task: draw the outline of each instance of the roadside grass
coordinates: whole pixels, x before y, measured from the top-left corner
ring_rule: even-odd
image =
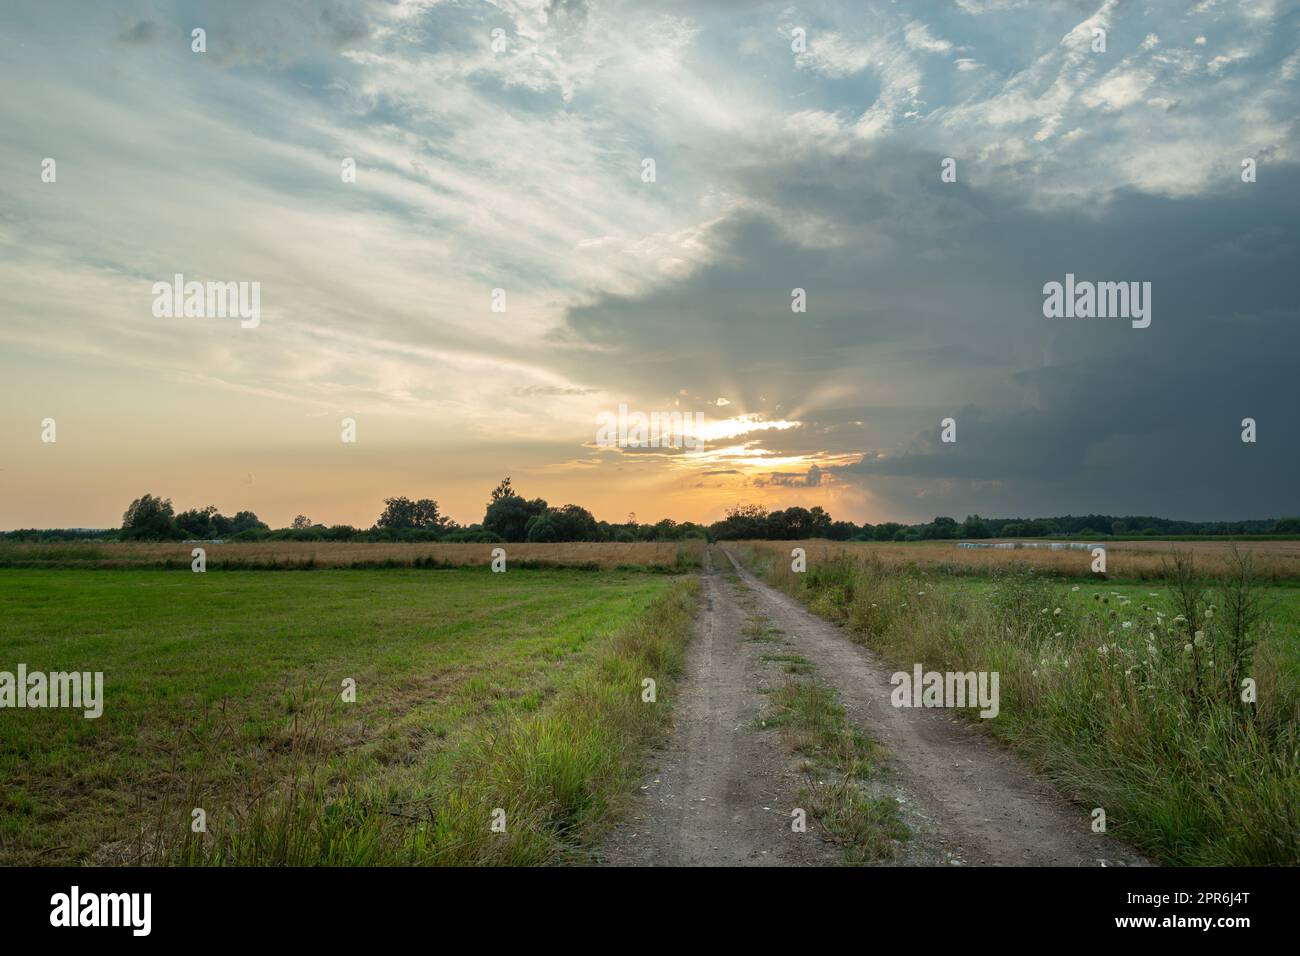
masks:
[[[122,573],[66,571],[0,571],[0,670],[24,661],[31,670],[102,670],[105,674],[105,715],[94,721],[60,710],[12,710],[0,724],[0,860],[6,864],[255,863],[264,864],[549,863],[578,858],[634,784],[645,747],[661,733],[696,605],[697,582],[644,573],[549,571],[499,575],[475,571],[407,571],[179,575],[149,571]],[[658,704],[641,703],[642,680],[655,678]],[[340,681],[356,680],[356,704],[340,702]],[[207,833],[190,829],[196,807],[205,811]],[[505,832],[490,829],[496,809],[504,810]]]
[[[786,665],[783,669],[787,674],[806,675],[813,673],[814,667],[810,661],[800,655],[788,654],[784,655],[760,655],[760,662],[781,663]]]
[[[857,864],[895,858],[900,842],[909,838],[909,830],[902,821],[896,801],[868,794],[862,785],[877,772],[884,755],[883,749],[850,725],[834,691],[813,681],[790,680],[771,694],[772,711],[762,720],[762,727],[779,729],[789,749],[804,757],[805,785],[800,794],[808,812],[818,819],[834,841],[843,847],[846,863]]]
[[[1109,831],[1173,865],[1296,865],[1300,860],[1300,689],[1295,675],[1300,646],[1295,630],[1298,588],[1277,588],[1253,606],[1254,587],[1227,577],[1203,580],[1193,564],[1181,578],[1170,568],[1171,583],[1121,586],[1108,582],[1075,584],[1014,567],[980,580],[925,569],[906,572],[878,561],[839,557],[791,574],[787,561],[767,561],[760,550],[740,551],[755,570],[906,670],[920,662],[927,670],[1000,673],[1000,716],[977,723],[1022,751],[1068,795],[1085,806],[1105,808]],[[1257,702],[1241,701],[1241,679],[1255,681]]]
[[[771,643],[780,642],[784,633],[780,628],[769,626],[768,618],[761,616],[750,616],[744,623],[741,628],[742,633],[748,641],[760,643]]]

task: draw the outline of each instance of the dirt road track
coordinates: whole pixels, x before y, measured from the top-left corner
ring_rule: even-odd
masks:
[[[904,865],[1148,865],[1148,861],[1123,843],[1091,831],[1088,813],[1060,797],[1020,761],[965,720],[941,710],[901,709],[891,706],[889,676],[895,670],[794,600],[757,580],[720,549],[712,549],[712,560],[736,569],[743,589],[710,565],[704,573],[701,612],[677,698],[672,736],[633,802],[633,810],[598,851],[604,862],[617,865],[834,865],[842,857],[813,820],[807,833],[793,833],[790,824],[802,782],[798,759],[788,752],[777,734],[756,726],[767,705],[765,692],[786,682],[782,665],[762,658],[796,653],[814,664],[814,677],[837,690],[850,722],[890,750],[889,767],[872,785],[878,794],[895,797],[913,834],[895,862]],[[757,615],[775,629],[759,641],[745,634],[744,626]]]

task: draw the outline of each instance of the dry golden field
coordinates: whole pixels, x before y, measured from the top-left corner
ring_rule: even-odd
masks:
[[[733,543],[789,558],[792,547],[803,547],[810,563],[837,555],[873,556],[889,566],[933,567],[954,573],[983,573],[1012,565],[1025,566],[1064,576],[1089,575],[1093,558],[1089,550],[958,548],[956,541],[903,542],[835,542],[817,539],[791,542],[753,541]],[[1106,549],[1106,573],[1111,578],[1154,579],[1163,577],[1174,551],[1192,551],[1198,568],[1208,577],[1216,577],[1228,570],[1232,542],[1222,541],[1196,541],[1178,542],[1151,540],[1097,542]],[[1300,580],[1300,540],[1237,542],[1237,547],[1252,556],[1257,570],[1266,581]]]
[[[595,565],[604,568],[631,566],[674,568],[698,565],[706,544],[701,540],[678,542],[593,543],[459,543],[313,542],[293,541],[204,544],[176,542],[132,542],[0,543],[0,566],[41,566],[117,568],[175,566],[190,567],[192,549],[203,546],[209,568],[231,567],[339,567],[368,566],[489,565],[494,547],[505,548],[507,565],[522,562],[561,566]]]
[[[488,565],[494,547],[504,547],[509,565],[525,562],[561,566],[684,568],[699,565],[706,545],[700,540],[682,542],[459,544],[421,543],[276,541],[203,544],[209,568],[222,568]],[[789,558],[792,547],[804,547],[810,563],[836,555],[874,556],[889,566],[935,568],[958,574],[979,574],[1014,565],[1031,567],[1063,576],[1089,575],[1092,558],[1090,550],[1004,549],[961,549],[955,541],[899,542],[838,542],[815,540],[721,542],[725,548],[754,548]],[[0,542],[0,567],[63,567],[84,568],[189,567],[194,542],[88,542],[58,543]],[[1160,579],[1174,550],[1190,550],[1207,578],[1227,571],[1231,541],[1177,542],[1146,540],[1106,542],[1106,570],[1109,578]],[[1258,570],[1267,581],[1300,580],[1300,541],[1245,541],[1236,545],[1253,556]]]

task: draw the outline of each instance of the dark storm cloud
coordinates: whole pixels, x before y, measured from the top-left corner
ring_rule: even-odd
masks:
[[[1099,207],[1036,212],[1013,195],[955,189],[946,195],[937,180],[938,157],[879,151],[869,160],[839,162],[823,176],[798,164],[747,178],[745,188],[779,212],[738,214],[720,229],[720,258],[678,285],[638,298],[609,298],[569,313],[570,332],[613,356],[605,388],[683,388],[728,396],[740,411],[794,410],[804,428],[750,435],[776,454],[856,451],[865,455],[859,464],[826,470],[838,481],[860,483],[902,513],[1058,513],[1105,509],[1215,519],[1297,511],[1294,478],[1300,458],[1292,369],[1300,342],[1300,313],[1294,278],[1300,258],[1300,169],[1271,167],[1267,185],[1238,183],[1211,196],[1174,199],[1126,193]],[[1063,280],[1067,272],[1084,281],[1151,281],[1153,321],[1146,330],[1117,319],[1047,319],[1042,314],[1044,282]],[[837,244],[820,248],[792,236],[793,223],[820,221]],[[1240,442],[1242,418],[1260,422],[1260,442]],[[790,312],[791,288],[807,289],[808,314]],[[939,442],[940,420],[957,419],[957,443]]]

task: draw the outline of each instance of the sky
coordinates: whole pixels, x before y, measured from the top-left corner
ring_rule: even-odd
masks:
[[[1216,521],[1300,513],[1296,369],[1300,351],[1300,3],[1275,0],[838,3],[374,0],[74,3],[53,1],[0,6],[0,527],[115,527],[130,500],[146,492],[285,525],[295,516],[369,527],[388,496],[430,497],[460,523],[479,521],[491,489],[506,474],[525,496],[582,504],[604,520],[716,520],[730,504],[819,506],[853,522],[1102,512]],[[1044,315],[1045,284],[1077,281],[1150,283],[1150,323]],[[158,315],[155,282],[257,282],[258,324],[223,315]],[[702,448],[642,448],[601,441],[597,422],[620,409],[692,415]]]

